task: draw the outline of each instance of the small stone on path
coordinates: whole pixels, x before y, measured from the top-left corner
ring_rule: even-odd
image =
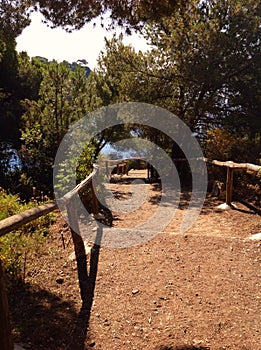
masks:
[[[133,295],[137,294],[138,292],[139,294],[139,290],[137,289],[133,289],[132,292]]]
[[[261,240],[261,231],[260,233],[254,234],[247,238],[250,240]]]
[[[84,242],[85,251],[86,255],[90,254],[92,247],[91,247],[89,242]],[[69,257],[68,260],[71,261],[76,260],[75,256],[75,252],[72,252]]]

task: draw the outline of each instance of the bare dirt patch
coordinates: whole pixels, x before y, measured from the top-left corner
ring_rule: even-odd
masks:
[[[88,266],[97,277],[90,278],[90,283],[95,287],[93,298],[90,293],[90,303],[82,308],[78,284],[76,261],[68,258],[74,249],[68,228],[60,216],[52,227],[45,253],[27,262],[24,284],[15,285],[9,294],[14,339],[28,349],[64,350],[85,349],[115,350],[122,349],[168,350],[175,349],[191,350],[202,349],[221,350],[225,349],[258,350],[261,342],[260,324],[260,242],[247,239],[250,235],[261,231],[260,217],[241,204],[236,202],[238,209],[221,212],[213,210],[221,202],[212,198],[207,198],[201,214],[195,224],[185,235],[179,234],[179,226],[188,204],[189,193],[184,192],[176,216],[164,231],[145,244],[121,249],[97,248],[88,257]],[[148,184],[148,196],[141,208],[131,213],[114,214],[114,227],[131,227],[149,218],[157,206],[160,198],[159,185]],[[130,197],[128,184],[115,182],[111,188],[123,200]],[[65,250],[62,243],[62,234],[64,239]]]

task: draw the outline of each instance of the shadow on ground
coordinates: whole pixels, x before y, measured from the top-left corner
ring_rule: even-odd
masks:
[[[87,277],[85,282],[87,286],[86,291],[80,312],[78,313],[73,302],[68,302],[63,300],[58,296],[37,286],[26,284],[20,282],[10,287],[8,292],[9,300],[9,307],[15,343],[20,343],[25,349],[64,350],[84,350],[88,349],[93,345],[89,342],[87,333],[89,326],[89,322],[93,300],[97,273],[100,247],[95,244],[92,249],[90,255],[89,268],[87,272]],[[86,260],[86,255],[79,260]]]
[[[36,349],[66,349],[67,345],[71,342],[71,337],[73,325],[76,324],[78,316],[73,304],[62,300],[57,296],[47,291],[33,285],[18,283],[9,294],[9,306],[12,322],[14,338],[15,342],[22,344],[27,348]]]

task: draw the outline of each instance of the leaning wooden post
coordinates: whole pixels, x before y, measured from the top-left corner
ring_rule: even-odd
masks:
[[[108,163],[107,159],[105,164],[106,168],[106,174],[107,178],[109,178],[109,174],[110,176],[109,171]]]
[[[0,261],[0,349],[3,350],[13,350],[14,346],[11,333],[10,318],[9,320],[8,302],[5,287],[4,278],[4,274],[2,268],[1,259]]]
[[[70,226],[72,238],[73,240],[76,259],[77,264],[78,276],[80,291],[82,302],[85,303],[88,295],[88,277],[87,264],[86,253],[84,243],[82,238],[80,234],[77,211],[77,200],[74,195],[71,197],[66,205],[68,218],[68,222]]]
[[[227,167],[227,171],[226,188],[226,204],[230,206],[232,203],[233,185],[233,169],[231,167]]]
[[[149,181],[150,177],[150,165],[151,164],[147,163],[147,178]]]
[[[97,197],[95,191],[94,187],[93,182],[94,179],[92,178],[91,182],[91,186],[92,202],[92,210],[93,214],[97,214],[99,211],[99,205]]]

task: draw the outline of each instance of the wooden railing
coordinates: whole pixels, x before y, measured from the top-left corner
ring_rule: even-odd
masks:
[[[141,158],[135,157],[127,157],[129,158],[119,159],[107,159],[103,162],[105,162],[105,166],[107,178],[111,173],[111,171],[109,170],[116,168],[116,174],[119,175],[128,175],[129,167],[129,161],[145,161],[145,158],[139,157]]]
[[[67,211],[69,223],[73,240],[78,270],[79,282],[82,300],[84,301],[86,286],[86,281],[83,280],[85,276],[81,276],[82,270],[83,272],[82,266],[84,263],[83,255],[85,258],[85,247],[82,238],[72,227],[75,229],[76,225],[78,225],[78,219],[74,203],[76,195],[89,184],[91,186],[92,196],[92,207],[93,213],[97,213],[98,209],[98,201],[93,188],[93,180],[98,172],[98,165],[93,165],[93,172],[84,180],[60,199],[59,201],[65,205]],[[5,235],[36,219],[49,213],[57,209],[58,207],[56,203],[50,203],[31,209],[30,209],[0,221],[0,237]],[[11,334],[11,330],[7,298],[4,282],[4,276],[0,260],[0,350],[13,350],[14,346]]]
[[[71,228],[71,232],[73,240],[78,270],[79,281],[81,296],[83,303],[86,293],[86,288],[87,278],[85,278],[84,273],[86,263],[85,258],[85,250],[84,243],[81,236],[75,231],[79,232],[78,219],[75,202],[76,196],[80,191],[88,185],[91,185],[92,195],[92,208],[94,214],[98,212],[98,201],[93,188],[93,180],[98,172],[98,166],[94,164],[94,171],[84,180],[60,199],[59,201],[65,205],[67,211],[69,224]],[[32,221],[57,209],[57,203],[47,203],[36,208],[30,209],[0,221],[0,237],[10,232],[19,228],[23,225]],[[9,319],[9,315],[2,268],[0,260],[0,350],[13,350],[13,344],[11,336],[11,329]],[[228,168],[227,169],[226,188],[226,205],[230,206],[232,202],[233,182],[233,172],[239,170],[248,170],[253,172],[257,172],[261,170],[261,166],[247,163],[235,163],[231,161],[224,162],[215,160],[203,159],[207,162],[214,165]],[[106,168],[109,172],[109,167],[107,162]],[[177,161],[184,161],[184,159],[180,159]]]
[[[228,207],[232,205],[233,189],[233,179],[234,171],[247,170],[254,173],[257,173],[261,171],[261,165],[257,165],[249,163],[236,163],[232,161],[223,161],[213,160],[206,158],[196,158],[199,160],[204,160],[206,163],[221,167],[225,167],[227,168],[226,181],[226,198],[225,203]],[[173,162],[185,162],[189,161],[185,158],[178,158],[173,160],[175,161]]]
[[[225,202],[226,206],[231,206],[232,204],[233,188],[233,177],[234,171],[247,170],[248,170],[252,172],[257,173],[261,170],[261,166],[248,163],[235,163],[232,161],[226,161],[210,160],[206,158],[205,157],[205,161],[211,164],[222,167],[226,167],[227,169],[226,182],[226,200]]]

